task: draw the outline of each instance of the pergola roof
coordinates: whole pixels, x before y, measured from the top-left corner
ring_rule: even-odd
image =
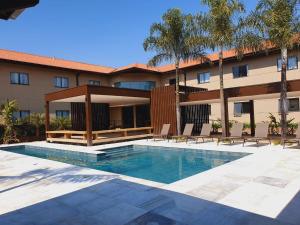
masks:
[[[141,104],[145,104],[150,102],[150,91],[136,90],[130,89],[109,87],[101,86],[83,85],[78,87],[68,89],[56,92],[50,93],[45,95],[45,100],[49,102],[85,102],[88,94],[91,96],[91,103],[108,103],[112,106],[131,105]]]
[[[273,83],[245,86],[241,87],[225,88],[224,90],[224,94],[228,101],[244,101],[249,100],[268,99],[275,98],[279,97],[281,88],[281,82],[273,82]],[[184,99],[181,103],[181,105],[205,104],[217,102],[220,102],[220,90],[218,89],[216,90],[205,91],[199,92],[189,93]],[[299,96],[300,92],[300,80],[292,80],[287,82],[287,88],[288,96],[292,97],[293,96]]]

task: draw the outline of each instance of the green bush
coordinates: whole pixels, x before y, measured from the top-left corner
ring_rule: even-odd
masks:
[[[243,129],[251,129],[251,127],[250,123],[247,123],[247,122],[243,124]]]
[[[222,127],[221,122],[221,121],[219,118],[218,120],[214,120],[212,123],[213,134],[214,133],[218,133],[218,130]]]
[[[276,135],[278,135],[280,132],[281,125],[281,121],[276,118],[272,113],[269,113],[269,117],[268,115],[269,121],[269,126],[271,134]],[[292,118],[287,120],[288,134],[293,135],[298,126],[297,123],[293,123],[293,122],[295,118]]]
[[[30,137],[35,136],[35,129],[36,129],[34,125],[30,123],[21,123],[23,124],[19,124],[15,125],[15,128],[17,137]]]
[[[51,121],[50,128],[52,130],[67,130],[71,128],[71,122],[70,118],[60,117],[58,118],[56,118]]]

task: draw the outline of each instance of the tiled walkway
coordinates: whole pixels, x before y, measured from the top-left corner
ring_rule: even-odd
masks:
[[[45,224],[108,225],[119,225],[126,224],[139,225],[174,224],[217,225],[238,224],[269,225],[273,224],[290,225],[300,225],[300,192],[300,150],[283,150],[279,148],[261,147],[243,148],[239,146],[224,146],[218,147],[214,144],[197,145],[189,145],[193,148],[218,149],[236,151],[249,151],[255,153],[241,159],[168,185],[161,184],[104,172],[16,154],[0,151],[0,224],[7,225],[41,225]],[[147,143],[143,144],[166,145],[170,146],[175,144],[169,143]]]

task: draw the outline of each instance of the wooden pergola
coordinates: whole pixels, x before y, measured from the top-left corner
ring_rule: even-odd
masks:
[[[52,93],[50,93],[45,95],[45,123],[46,133],[51,134],[50,127],[50,117],[49,106],[51,102],[83,102],[85,105],[85,115],[86,131],[60,131],[52,132],[57,134],[59,133],[64,134],[65,137],[69,137],[73,134],[83,134],[85,141],[77,143],[85,143],[90,147],[93,143],[93,135],[96,136],[104,133],[104,131],[97,131],[93,132],[92,125],[92,103],[104,103],[108,104],[113,103],[122,105],[149,104],[150,102],[150,91],[146,91],[129,89],[119,88],[100,86],[84,85]],[[106,131],[107,133],[122,132],[125,136],[130,131],[134,131],[134,128],[125,130],[110,130]],[[143,129],[149,133],[151,133],[151,127],[147,127],[143,128],[136,128],[135,131]],[[65,138],[64,142],[71,142],[69,138]]]
[[[254,135],[255,129],[255,121],[254,104],[254,100],[262,99],[266,99],[279,98],[281,87],[281,82],[273,82],[271,83],[264,84],[245,86],[241,87],[225,88],[224,93],[226,129],[226,136],[230,135],[229,134],[229,126],[228,103],[230,101],[249,101],[250,105],[250,115],[251,135]],[[181,106],[187,105],[204,104],[215,103],[220,102],[220,90],[215,90],[190,93],[184,96],[181,102]],[[287,82],[287,87],[288,97],[300,96],[300,80],[292,80]]]

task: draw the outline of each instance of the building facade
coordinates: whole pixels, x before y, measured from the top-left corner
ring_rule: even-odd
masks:
[[[20,110],[15,117],[25,117],[35,112],[44,112],[44,94],[53,92],[86,84],[104,86],[150,90],[155,87],[170,85],[175,84],[175,73],[173,65],[167,65],[155,68],[150,68],[142,64],[135,64],[120,68],[113,68],[93,65],[52,58],[5,50],[0,50],[0,103],[4,103],[8,99],[16,99]],[[248,54],[241,60],[237,60],[232,51],[228,51],[225,55],[224,66],[224,84],[225,88],[246,86],[280,81],[280,55],[278,50],[273,50],[266,55],[265,53],[255,54]],[[197,61],[186,63],[182,63],[180,67],[180,84],[183,85],[204,88],[208,90],[214,90],[219,89],[219,81],[217,60],[216,53],[209,56],[211,63]],[[278,97],[270,98],[255,99],[255,114],[256,122],[267,121],[270,112],[279,119],[279,102]],[[238,100],[229,102],[229,119],[245,123],[249,123],[249,106],[247,101]],[[295,80],[300,79],[300,75],[298,67],[299,50],[294,50],[289,53],[287,80]],[[124,120],[124,106],[114,106],[110,111],[110,119],[113,127],[122,127]],[[50,107],[51,117],[70,116],[70,104],[64,103],[55,103]],[[294,118],[298,121],[300,117],[299,102],[299,95],[293,93],[293,96],[289,96],[289,119]],[[217,102],[210,102],[210,119],[213,120],[220,118],[220,104]]]

